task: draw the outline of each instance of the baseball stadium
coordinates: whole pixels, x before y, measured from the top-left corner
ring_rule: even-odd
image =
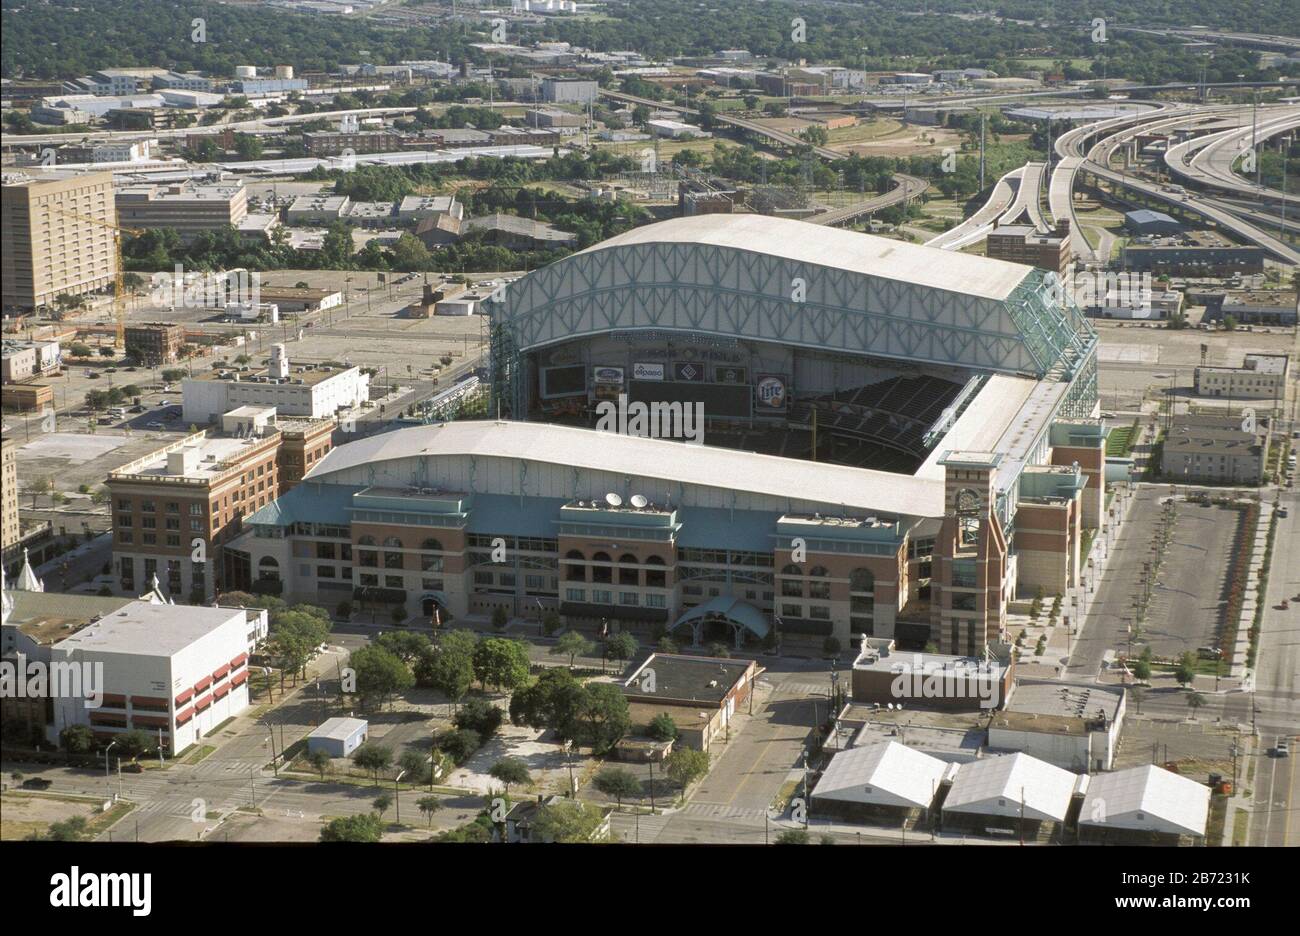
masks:
[[[226,582],[322,603],[361,599],[448,618],[495,613],[539,620],[552,608],[572,627],[742,646],[857,644],[863,635],[972,655],[1004,640],[1007,603],[1019,594],[1054,594],[1079,581],[1081,543],[1104,521],[1104,430],[1098,415],[1096,335],[1051,271],[791,220],[713,213],[639,227],[521,277],[486,305],[491,316],[491,421],[451,421],[382,433],[334,448],[295,488],[245,520],[245,532],[225,550]],[[602,422],[602,413],[638,407],[677,415],[640,432],[632,421]],[[679,415],[699,414],[692,434]]]

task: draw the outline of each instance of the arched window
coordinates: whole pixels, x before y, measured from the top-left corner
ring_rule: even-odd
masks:
[[[646,570],[645,577],[645,587],[666,588],[666,580],[665,561],[659,556],[652,555],[645,558],[645,565],[654,566],[659,568]]]
[[[264,556],[259,559],[258,566],[258,579],[263,580],[278,581],[280,578],[278,561],[274,557],[268,556]]]
[[[639,564],[637,557],[631,554],[623,554],[618,561],[620,566],[619,571],[619,585],[635,586],[639,585],[639,570],[632,568],[626,566]]]
[[[802,577],[802,571],[797,565],[789,564],[783,567],[780,574],[784,577],[781,583],[781,596],[786,597],[804,597],[804,591]]]
[[[444,562],[443,557],[429,554],[442,551],[443,547],[439,540],[432,538],[426,538],[421,545],[421,565],[422,571],[433,571],[440,572],[444,570]]]
[[[874,575],[869,568],[858,568],[853,570],[850,577],[850,591],[856,593],[874,593]]]
[[[390,536],[384,540],[385,551],[384,556],[384,567],[387,569],[403,569],[402,541],[398,537]]]
[[[587,579],[585,565],[579,564],[566,564],[565,581],[580,581],[585,582]],[[572,560],[576,563],[585,563],[585,555],[580,551],[575,549],[567,552],[565,558],[568,560]]]
[[[821,600],[829,600],[831,596],[831,584],[827,581],[810,581],[808,594],[810,598]],[[829,578],[830,573],[825,567],[817,566],[810,570],[809,577],[815,580],[819,579],[823,580]]]
[[[611,566],[612,560],[609,554],[604,552],[596,552],[592,557],[592,581],[595,583],[612,583],[612,570]],[[603,563],[606,565],[595,565],[595,563]]]

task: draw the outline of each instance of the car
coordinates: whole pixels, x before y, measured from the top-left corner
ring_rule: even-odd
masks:
[[[165,428],[164,423],[154,420],[156,421],[151,421],[146,424],[146,428],[160,430]]]
[[[144,769],[143,766],[136,762],[132,762],[121,766],[121,771],[125,773],[143,773]]]
[[[25,789],[47,790],[52,785],[52,781],[43,777],[32,777],[22,781],[21,786]]]
[[[1288,517],[1289,513],[1287,508],[1283,507],[1284,508],[1278,508],[1276,512],[1279,518],[1283,518],[1284,519]]]
[[[157,404],[159,408],[163,408],[170,405],[169,401],[164,399]]]
[[[1280,735],[1275,742],[1274,753],[1276,757],[1289,757],[1289,738]]]

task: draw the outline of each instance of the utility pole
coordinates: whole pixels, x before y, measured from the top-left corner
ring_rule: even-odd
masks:
[[[981,111],[980,130],[980,155],[979,159],[980,177],[980,191],[983,192],[985,185],[985,137],[986,115]]]

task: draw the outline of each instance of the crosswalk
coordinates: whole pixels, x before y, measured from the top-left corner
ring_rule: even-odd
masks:
[[[685,815],[724,819],[756,819],[761,820],[766,814],[766,809],[759,807],[748,808],[723,805],[704,802],[692,802],[685,806],[680,812]]]

